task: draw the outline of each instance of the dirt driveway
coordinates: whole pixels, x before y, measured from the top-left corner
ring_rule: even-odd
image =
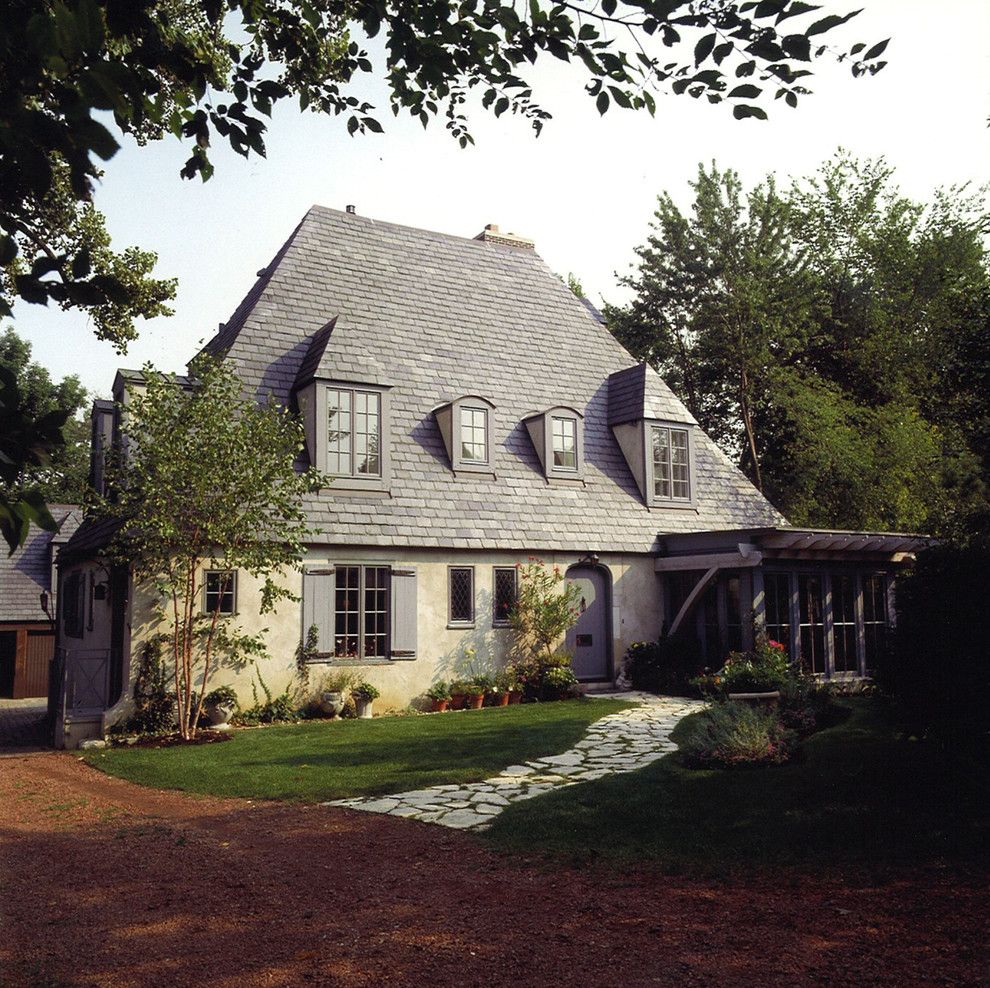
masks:
[[[987,975],[987,898],[984,877],[929,871],[872,887],[784,875],[733,884],[661,876],[584,871],[494,856],[473,836],[410,821],[340,810],[201,798],[144,789],[98,774],[70,754],[0,757],[0,984],[125,986],[386,985],[446,986],[831,985],[980,985]]]

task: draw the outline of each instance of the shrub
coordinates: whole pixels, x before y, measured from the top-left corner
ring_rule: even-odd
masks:
[[[237,721],[243,724],[290,722],[297,719],[296,702],[291,685],[278,695],[273,695],[259,672],[255,672],[265,698],[264,702],[260,702],[256,685],[252,680],[253,705],[239,713]]]
[[[795,735],[786,729],[773,711],[737,702],[717,703],[699,716],[694,729],[681,746],[686,762],[696,767],[735,767],[786,763],[794,752]]]
[[[509,615],[509,621],[514,633],[516,654],[524,661],[534,658],[549,659],[554,655],[554,646],[579,617],[578,605],[581,595],[577,585],[567,582],[559,567],[547,568],[541,560],[531,557],[527,564],[519,567],[519,588],[517,601]]]
[[[562,690],[570,691],[578,682],[572,668],[573,656],[569,652],[563,650],[547,655],[536,653],[526,660],[514,663],[507,670],[509,676],[513,678],[528,700],[543,700],[558,699]]]
[[[635,642],[628,649],[624,659],[623,668],[634,689],[655,693],[686,696],[695,694],[690,680],[701,671],[702,663],[700,645],[695,640],[679,637],[665,638],[655,642]]]
[[[135,711],[124,726],[124,730],[139,733],[165,733],[175,725],[175,694],[169,687],[171,681],[162,658],[162,638],[157,636],[145,644],[142,652],[141,661],[135,683],[134,694]]]
[[[215,689],[206,695],[203,702],[205,706],[213,706],[236,707],[238,703],[238,696],[231,686],[222,686]]]
[[[696,678],[690,682],[704,695],[719,697],[733,693],[766,692],[784,689],[799,673],[788,661],[785,647],[777,642],[761,638],[750,652],[731,652],[720,670],[713,674],[707,674]]]
[[[897,624],[892,648],[879,664],[879,684],[895,697],[911,732],[920,735],[932,730],[947,735],[964,735],[971,738],[986,737],[990,727],[990,624],[986,619],[986,593],[990,583],[990,534],[977,534],[931,547],[918,554],[913,572],[897,579]]]

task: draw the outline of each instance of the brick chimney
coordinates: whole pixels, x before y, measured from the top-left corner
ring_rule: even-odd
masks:
[[[510,232],[500,232],[498,224],[487,224],[484,230],[473,239],[483,242],[529,250],[535,250],[535,244],[533,240]]]

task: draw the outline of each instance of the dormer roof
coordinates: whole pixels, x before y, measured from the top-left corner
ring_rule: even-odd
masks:
[[[608,375],[608,424],[613,426],[643,419],[652,419],[691,424],[698,424],[684,404],[674,394],[655,370],[646,363],[640,363]]]

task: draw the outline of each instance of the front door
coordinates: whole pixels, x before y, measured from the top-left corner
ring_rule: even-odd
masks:
[[[582,681],[602,681],[610,678],[609,661],[608,620],[609,597],[607,576],[600,568],[576,565],[567,572],[567,581],[578,587],[580,594],[578,600],[579,616],[575,625],[566,633],[565,646],[574,655],[573,666],[576,676]]]

